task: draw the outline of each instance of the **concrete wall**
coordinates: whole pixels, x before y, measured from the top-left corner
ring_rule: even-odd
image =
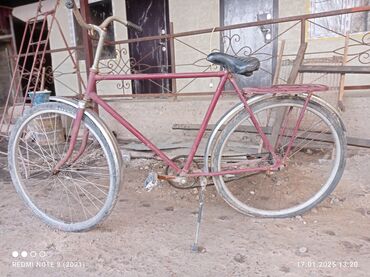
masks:
[[[162,141],[169,138],[173,140],[182,132],[172,132],[171,127],[173,123],[200,123],[211,97],[195,98],[179,98],[175,101],[166,99],[130,100],[114,100],[109,103],[116,108],[131,122],[145,134],[156,141]],[[170,18],[174,25],[175,33],[220,26],[220,11],[219,0],[204,0],[200,1],[192,0],[185,1],[179,0],[169,0]],[[204,67],[199,67],[191,64],[198,60],[197,65],[204,66],[208,65],[204,60],[205,54],[211,49],[220,48],[220,39],[218,33],[179,38],[180,42],[175,40],[176,72],[204,70]],[[353,92],[346,92],[345,103],[347,110],[343,115],[350,135],[361,137],[370,137],[370,132],[362,126],[370,117],[369,107],[370,102],[369,91]],[[310,13],[309,0],[279,0],[279,17]],[[183,92],[204,92],[214,90],[217,84],[217,80],[199,79],[189,85],[187,80],[177,80],[177,88]],[[308,47],[307,52],[313,52],[338,48],[344,45],[343,38],[331,38],[311,39],[307,37]],[[285,54],[296,54],[299,46],[300,36],[300,26],[298,25],[279,38],[286,40]],[[73,39],[72,21],[71,14],[63,7],[59,7],[57,14],[63,31],[69,44]],[[67,60],[59,68],[57,72],[70,73],[57,77],[63,82],[77,89],[76,79],[71,61]],[[98,85],[99,94],[112,94],[131,93],[130,89],[118,88],[117,82],[105,82]],[[235,97],[224,97],[215,113],[214,121],[229,107],[238,101]],[[35,13],[35,4],[14,9],[14,14],[20,18],[26,19]],[[369,84],[367,76],[348,75],[346,79],[346,85]],[[57,28],[53,28],[50,42],[52,48],[65,47]],[[114,14],[125,18],[125,2],[120,0],[112,0]],[[123,26],[115,25],[115,36],[118,41],[127,38],[127,32]],[[110,127],[118,133],[120,137],[127,138],[131,136],[111,120],[108,120]],[[74,93],[57,81],[56,88],[57,95],[72,95]],[[53,64],[58,65],[66,58],[65,52],[52,55]],[[332,92],[323,97],[335,104],[336,92]],[[290,27],[292,23],[279,24],[279,33]],[[56,1],[48,0],[45,5],[49,7]],[[185,45],[184,43],[194,46],[201,51],[195,50]],[[79,62],[80,68],[84,70],[84,62]],[[353,35],[359,37],[362,35]]]

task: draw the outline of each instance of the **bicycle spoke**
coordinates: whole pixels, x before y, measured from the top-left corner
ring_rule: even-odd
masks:
[[[51,226],[69,231],[90,227],[81,223],[86,222],[91,226],[95,225],[111,211],[117,197],[110,195],[112,186],[119,186],[120,176],[116,176],[111,172],[118,172],[118,162],[112,158],[115,150],[110,148],[109,137],[103,135],[99,128],[90,120],[84,117],[81,123],[76,142],[69,161],[75,160],[72,164],[65,163],[58,171],[54,172],[55,165],[64,158],[70,146],[70,138],[73,128],[76,109],[67,105],[56,103],[50,103],[43,107],[55,107],[52,111],[39,107],[32,107],[36,114],[29,113],[23,120],[17,130],[10,156],[14,165],[15,184],[21,188],[20,193],[25,194],[25,198],[30,207]],[[89,133],[86,144],[80,134],[86,134],[87,129]],[[117,188],[112,191],[117,194]]]
[[[245,174],[242,179],[226,176],[214,176],[214,182],[219,188],[220,193],[229,204],[243,213],[270,217],[285,216],[297,214],[306,207],[310,207],[326,196],[331,191],[331,187],[336,185],[333,178],[336,174],[342,174],[343,168],[339,166],[343,159],[343,152],[337,152],[333,158],[332,151],[341,151],[345,137],[337,125],[338,121],[330,119],[333,113],[324,111],[316,106],[309,105],[300,124],[297,134],[293,135],[296,123],[302,110],[303,104],[300,99],[294,100],[287,97],[282,102],[273,98],[259,102],[253,106],[253,110],[260,125],[268,137],[272,132],[273,128],[280,127],[276,154],[283,158],[288,145],[293,143],[289,157],[290,162],[278,171],[268,172],[258,172],[252,175]],[[255,164],[236,160],[228,162],[229,155],[237,143],[245,145],[243,151],[251,162],[255,156],[254,149],[258,149],[262,159],[261,139],[247,112],[242,111],[226,124],[218,138],[218,142],[215,146],[212,155],[213,171],[218,171],[233,167],[242,168],[263,167],[263,159]],[[278,116],[281,111],[287,111],[281,123]],[[334,131],[338,132],[342,135],[334,136]],[[328,155],[332,155],[332,159],[326,159]],[[306,147],[310,151],[303,151]],[[268,164],[269,158],[264,162]],[[240,133],[245,129],[245,133]],[[276,126],[279,122],[280,126]]]
[[[103,174],[94,172],[79,170],[74,170],[70,168],[64,168],[59,171],[64,172],[72,172],[82,174],[80,173],[85,173],[86,175],[95,176],[110,177],[110,174]]]

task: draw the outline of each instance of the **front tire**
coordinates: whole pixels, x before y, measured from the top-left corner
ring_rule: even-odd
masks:
[[[53,173],[53,168],[64,156],[68,149],[72,126],[77,111],[75,107],[60,103],[46,103],[32,108],[19,119],[11,132],[8,150],[8,155],[9,168],[12,180],[17,192],[32,211],[37,216],[50,226],[63,231],[86,231],[101,223],[111,212],[116,202],[120,187],[121,179],[120,160],[112,147],[114,143],[111,138],[102,132],[103,127],[98,125],[85,114],[82,120],[77,141],[68,165],[63,166],[57,174]],[[78,160],[73,161],[81,146],[86,131],[88,135],[87,144],[85,150]]]

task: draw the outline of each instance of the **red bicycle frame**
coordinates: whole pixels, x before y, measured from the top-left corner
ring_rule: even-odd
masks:
[[[84,101],[92,101],[102,108],[156,154],[170,167],[178,174],[191,177],[208,176],[216,176],[228,174],[237,174],[249,172],[257,172],[271,170],[276,170],[281,167],[283,161],[289,152],[296,137],[300,123],[302,119],[313,91],[307,91],[309,92],[302,110],[301,111],[288,146],[288,149],[283,159],[276,155],[273,147],[261,127],[247,102],[247,95],[238,86],[231,73],[226,71],[210,72],[153,74],[128,74],[108,75],[98,74],[95,70],[91,69],[86,93]],[[214,95],[210,103],[201,125],[200,129],[191,148],[184,166],[182,169],[148,139],[129,122],[125,119],[97,94],[95,90],[97,81],[123,80],[174,79],[199,78],[210,78],[217,76],[220,80]],[[270,166],[247,168],[214,172],[203,172],[189,173],[189,169],[205,132],[210,119],[227,81],[229,81],[235,90],[249,115],[252,122],[262,140],[264,146],[273,157],[274,163]],[[78,133],[85,107],[81,106],[78,110],[72,129],[70,145],[65,157],[54,167],[57,172],[61,166],[66,163],[72,154],[77,139]],[[274,88],[256,89],[252,92],[245,90],[248,94],[261,94],[282,92],[289,93],[295,93],[305,91],[303,86],[293,86],[288,92],[285,86],[278,86]],[[83,149],[80,149],[78,155],[73,159],[73,163],[83,153]],[[84,139],[88,138],[85,132]],[[294,87],[299,87],[299,89],[294,89]]]
[[[246,172],[256,172],[279,169],[288,155],[295,139],[304,114],[313,91],[328,90],[325,86],[314,85],[308,86],[304,85],[294,86],[278,86],[266,88],[243,89],[243,91],[239,88],[231,73],[226,71],[186,73],[128,74],[98,74],[99,61],[106,34],[106,27],[115,20],[124,25],[132,27],[140,31],[141,27],[113,16],[108,17],[99,26],[88,24],[84,21],[75,5],[72,5],[73,11],[77,20],[82,27],[91,31],[99,33],[99,40],[96,51],[93,65],[90,70],[87,89],[84,99],[79,102],[79,106],[76,117],[73,123],[69,148],[65,156],[54,168],[55,174],[68,161],[72,154],[76,143],[81,122],[86,108],[86,104],[91,101],[102,108],[155,153],[170,167],[178,174],[182,176],[196,177],[201,176],[215,176],[229,174],[238,174]],[[96,81],[117,80],[121,81],[130,80],[182,79],[191,78],[210,78],[212,77],[219,77],[219,83],[202,122],[195,140],[191,148],[183,168],[181,168],[132,125],[119,114],[107,103],[96,94]],[[273,160],[273,164],[268,166],[230,170],[226,170],[218,172],[208,172],[208,168],[200,172],[189,173],[189,169],[205,132],[210,119],[227,81],[229,81],[235,90],[243,104],[245,109],[249,115],[252,122],[262,140],[263,145],[271,155]],[[301,111],[292,135],[286,152],[283,158],[276,155],[274,149],[260,125],[247,101],[249,95],[257,94],[278,93],[280,92],[296,94],[306,92],[307,96],[303,107]],[[74,163],[81,155],[85,149],[89,131],[85,130],[83,136],[83,141],[77,154],[70,163]],[[283,123],[283,132],[285,132]]]

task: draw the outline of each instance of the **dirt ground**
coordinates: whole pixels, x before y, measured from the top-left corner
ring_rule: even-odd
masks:
[[[197,193],[193,190],[177,190],[166,184],[149,192],[143,191],[143,182],[147,173],[144,161],[136,160],[126,171],[125,181],[114,211],[102,225],[86,233],[65,233],[52,230],[32,215],[17,195],[9,178],[5,156],[0,157],[0,276],[370,276],[370,151],[354,149],[349,151],[345,174],[337,188],[331,196],[317,207],[302,216],[289,219],[259,219],[243,216],[232,209],[218,196],[214,187],[207,188],[207,197],[200,239],[200,245],[204,247],[202,253],[192,253],[190,249],[194,238],[197,206]]]

